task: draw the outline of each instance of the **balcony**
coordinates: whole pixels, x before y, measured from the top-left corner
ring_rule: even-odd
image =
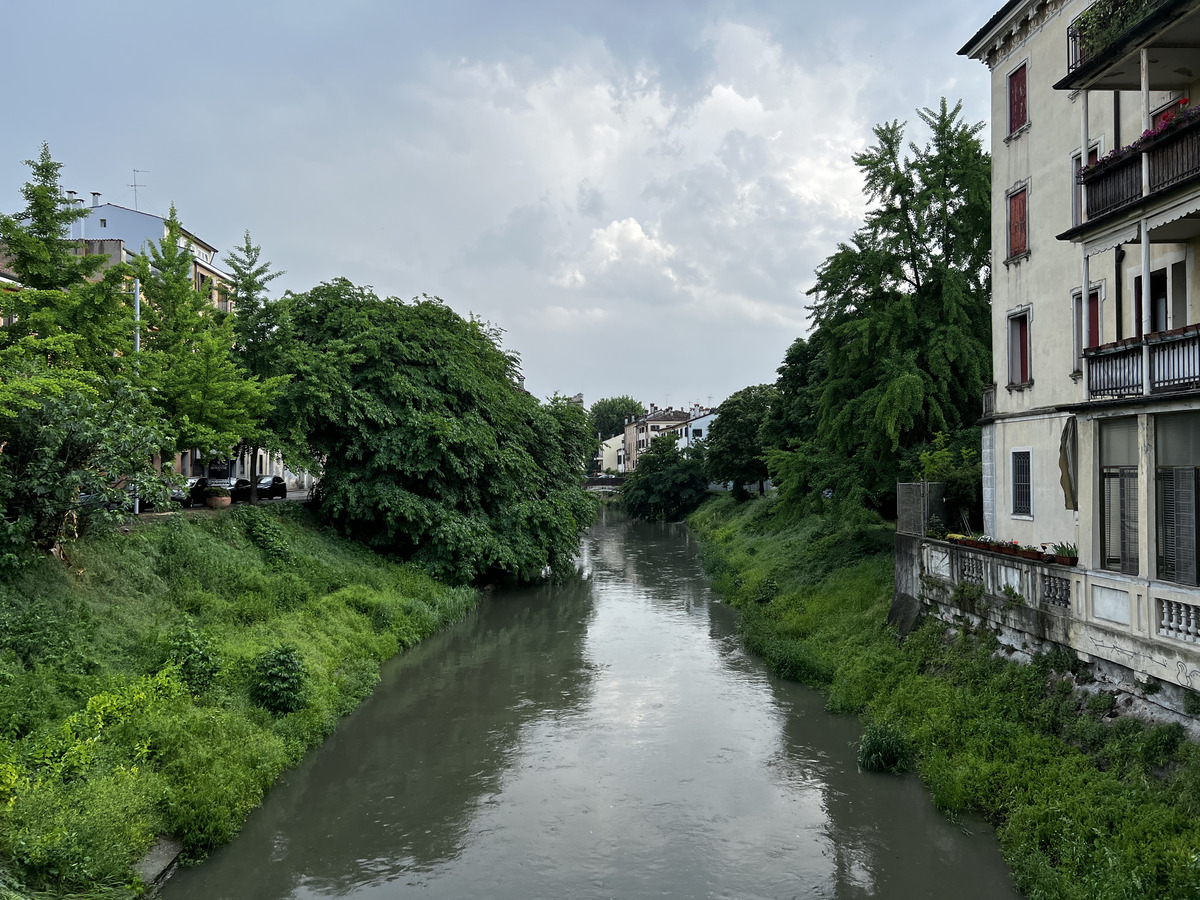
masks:
[[[1130,339],[1085,350],[1089,395],[1096,400],[1148,395],[1157,396],[1200,390],[1200,325],[1189,325],[1175,330],[1148,335],[1144,340]],[[1148,372],[1142,362],[1148,358]]]
[[[1144,139],[1126,149],[1123,154],[1083,172],[1078,176],[1086,191],[1088,218],[1094,220],[1121,209],[1142,199],[1142,151],[1149,156],[1149,197],[1160,193],[1200,174],[1200,114],[1190,114],[1171,130],[1153,138]]]
[[[1108,50],[1120,42],[1152,13],[1167,4],[1168,0],[1098,0],[1078,17],[1068,28],[1068,72],[1074,72],[1084,64],[1103,56]]]
[[[1150,90],[1177,90],[1187,85],[1194,70],[1196,39],[1200,32],[1200,17],[1194,15],[1200,8],[1194,0],[1097,0],[1069,25],[1067,35],[1067,74],[1054,85],[1055,90],[1110,90],[1137,91],[1141,89],[1140,50],[1149,49],[1148,81]]]

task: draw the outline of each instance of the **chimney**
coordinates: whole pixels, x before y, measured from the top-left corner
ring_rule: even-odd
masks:
[[[92,198],[92,208],[99,207],[100,203],[101,192],[93,191],[91,192]]]

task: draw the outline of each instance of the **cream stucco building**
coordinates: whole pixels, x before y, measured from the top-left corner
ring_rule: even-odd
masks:
[[[1035,545],[1051,542],[1077,544],[1080,561],[1076,570],[1030,570],[1028,595],[1038,594],[1037,579],[1054,586],[1055,602],[1067,606],[1063,634],[1076,649],[1193,688],[1200,687],[1200,592],[1197,588],[1200,487],[1200,310],[1197,250],[1200,246],[1200,122],[1189,101],[1200,103],[1200,0],[1013,0],[1000,9],[959,52],[987,64],[992,84],[993,379],[984,399],[984,499],[986,531],[997,538]]]

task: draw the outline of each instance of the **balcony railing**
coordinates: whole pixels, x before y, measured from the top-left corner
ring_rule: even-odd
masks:
[[[1068,32],[1068,71],[1074,71],[1082,65],[1101,55],[1156,10],[1165,5],[1170,0],[1097,0],[1069,25]]]
[[[1130,147],[1126,155],[1080,174],[1080,179],[1086,188],[1088,219],[1095,219],[1132,203],[1142,198],[1142,149],[1149,155],[1149,183],[1150,195],[1167,189],[1193,176],[1200,175],[1200,114],[1181,122],[1167,133]]]
[[[1149,337],[1151,385],[1149,393],[1158,394],[1200,389],[1200,336],[1195,325],[1175,332],[1160,333]]]
[[[1144,390],[1143,379],[1142,350],[1140,342],[1131,345],[1123,341],[1121,344],[1085,350],[1089,395],[1095,398],[1109,398],[1142,394]]]
[[[1144,340],[1129,340],[1085,350],[1089,395],[1094,398],[1114,398],[1147,394],[1158,395],[1200,390],[1200,325],[1190,325],[1175,330],[1151,334]],[[1149,372],[1143,372],[1143,347],[1148,348]]]

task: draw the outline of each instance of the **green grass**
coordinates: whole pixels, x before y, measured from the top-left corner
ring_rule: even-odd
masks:
[[[1200,896],[1200,747],[1185,741],[1178,725],[1149,727],[1132,718],[1102,719],[1112,704],[1083,695],[1063,674],[1080,666],[1072,653],[1039,655],[1030,666],[1008,661],[992,635],[951,631],[935,620],[927,620],[901,644],[885,625],[893,589],[891,529],[863,513],[832,509],[825,515],[791,516],[771,497],[739,505],[727,497],[710,501],[688,521],[702,541],[704,562],[718,591],[743,611],[741,629],[746,646],[763,657],[774,672],[823,689],[831,712],[862,715],[867,724],[859,751],[864,767],[917,770],[944,811],[976,811],[994,822],[1018,888],[1033,898],[1194,898]]]
[[[141,892],[130,865],[164,832],[183,841],[186,858],[197,859],[231,838],[280,773],[325,736],[377,684],[380,663],[465,614],[477,600],[473,590],[445,587],[409,566],[397,565],[317,527],[298,504],[185,518],[179,515],[123,533],[106,532],[70,547],[70,566],[49,558],[0,584],[0,895],[119,897]]]

